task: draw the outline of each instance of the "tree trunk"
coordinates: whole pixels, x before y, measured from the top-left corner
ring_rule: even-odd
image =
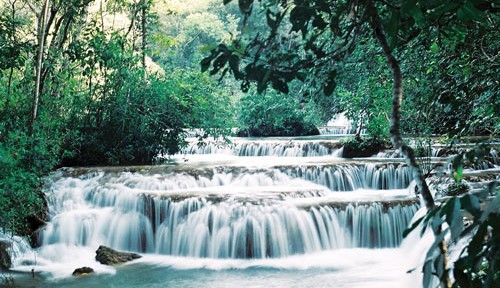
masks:
[[[412,170],[413,178],[416,183],[418,192],[421,196],[427,209],[430,210],[435,207],[435,202],[423,175],[422,171],[417,162],[412,148],[405,144],[402,138],[400,130],[401,106],[403,94],[402,85],[402,75],[399,63],[392,53],[383,30],[380,17],[372,0],[368,0],[368,9],[370,26],[384,53],[393,75],[393,80],[392,113],[390,131],[391,141],[395,149],[400,150],[406,159],[406,161]],[[447,270],[446,243],[443,241],[438,244],[443,257],[443,272]],[[451,287],[451,281],[447,272],[445,272],[444,278],[441,281],[441,287],[446,288]],[[439,235],[442,228],[439,226],[433,230],[434,235]]]
[[[13,46],[15,42],[16,44],[16,39],[15,35],[16,29],[15,24],[16,26],[15,15],[16,9],[15,5],[17,1],[18,0],[16,0],[11,3],[11,20],[10,20],[12,24],[11,27],[10,36]],[[15,67],[11,66],[9,71],[8,84],[7,94],[8,93],[9,97],[11,93],[12,80],[13,76],[14,68]]]
[[[146,47],[147,43],[146,42],[147,34],[146,25],[147,9],[147,5],[146,1],[148,0],[143,0],[141,4],[142,17],[141,21],[142,43],[142,64],[144,71],[145,74],[146,72]]]
[[[402,75],[399,63],[394,56],[389,46],[384,32],[382,26],[380,18],[372,1],[368,1],[368,7],[370,15],[370,25],[373,30],[375,36],[383,50],[385,56],[393,74],[393,81],[392,112],[390,130],[391,141],[395,149],[401,150],[401,152],[405,157],[408,164],[413,169],[413,178],[416,182],[419,194],[421,194],[427,209],[431,209],[435,207],[434,200],[415,157],[413,149],[404,143],[400,131],[401,107],[403,94],[402,85]]]
[[[48,11],[49,4],[49,0],[45,0],[42,10],[39,16],[38,27],[38,49],[37,53],[36,74],[36,79],[34,95],[32,109],[31,121],[30,126],[30,133],[34,132],[33,131],[33,127],[35,123],[38,113],[39,100],[41,92],[41,83],[42,69],[44,53],[45,31],[46,19]]]

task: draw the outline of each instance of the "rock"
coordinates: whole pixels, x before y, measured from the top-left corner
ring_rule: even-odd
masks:
[[[78,276],[87,275],[95,272],[94,271],[92,268],[88,267],[82,267],[80,268],[75,269],[73,273],[71,274],[74,276]]]
[[[101,246],[97,249],[96,254],[96,260],[102,264],[107,265],[114,265],[123,263],[134,260],[135,259],[137,259],[143,257],[139,255],[134,253],[130,253],[117,251],[105,246]]]
[[[47,216],[43,216],[48,212],[46,212],[47,208],[44,208],[44,210],[40,211],[40,215],[35,215],[33,214],[28,216],[26,220],[29,228],[26,234],[29,238],[30,244],[33,248],[37,248],[41,246],[41,241],[39,233],[41,230],[41,228],[45,227],[45,226],[47,222],[43,219],[47,219]]]
[[[4,270],[8,270],[12,265],[11,258],[8,252],[8,250],[11,246],[11,243],[10,243],[6,241],[0,241],[0,271]]]
[[[370,157],[387,148],[388,148],[388,142],[382,139],[376,138],[354,137],[356,138],[348,138],[342,142],[343,146],[342,155],[343,158]]]

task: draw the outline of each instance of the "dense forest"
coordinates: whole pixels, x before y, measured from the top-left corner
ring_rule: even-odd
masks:
[[[475,138],[487,143],[498,138],[500,129],[500,46],[499,5],[496,1],[464,0],[459,1],[369,0],[357,1],[185,0],[0,0],[0,212],[0,227],[19,235],[29,235],[47,219],[46,202],[42,194],[45,176],[61,167],[136,165],[161,164],[188,145],[186,139],[192,132],[201,144],[207,139],[226,139],[230,136],[299,136],[320,134],[318,129],[340,112],[351,120],[357,132],[344,143],[367,150],[369,156],[387,148],[402,148],[410,162],[423,155],[419,149],[406,153],[402,141],[437,138],[448,144]],[[461,155],[460,162],[483,157],[484,147],[479,145],[473,154]],[[498,246],[494,262],[490,267],[498,267]],[[442,283],[449,281],[440,272]],[[419,191],[428,189],[424,181]]]

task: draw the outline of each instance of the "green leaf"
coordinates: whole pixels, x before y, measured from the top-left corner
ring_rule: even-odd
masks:
[[[459,165],[454,173],[454,178],[457,183],[460,183],[462,181],[463,177],[463,166]]]
[[[477,9],[471,1],[466,1],[462,7],[457,11],[457,16],[460,20],[467,21],[475,20],[476,21],[481,21],[484,17],[483,12]]]
[[[481,213],[479,199],[475,196],[470,194],[466,194],[460,198],[461,206],[463,209],[471,214],[477,219]]]
[[[440,50],[439,45],[435,42],[433,42],[430,47],[430,51],[434,53],[438,53]]]
[[[450,203],[450,209],[447,209],[445,214],[446,218],[446,222],[447,222],[450,228],[451,236],[452,241],[455,241],[460,235],[463,229],[463,219],[460,204],[460,200],[457,198],[453,198],[447,201]]]
[[[210,66],[210,64],[213,58],[210,56],[207,57],[201,60],[201,71],[203,72],[207,71]]]

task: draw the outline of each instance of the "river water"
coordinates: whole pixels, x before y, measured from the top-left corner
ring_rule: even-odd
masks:
[[[411,171],[400,159],[388,158],[342,159],[337,137],[303,137],[299,138],[237,139],[229,147],[215,142],[202,146],[193,143],[166,165],[135,167],[111,167],[60,169],[48,179],[46,191],[51,219],[40,235],[42,246],[35,250],[19,248],[14,260],[14,271],[36,271],[36,277],[16,276],[22,285],[30,287],[420,287],[419,272],[405,273],[418,264],[428,241],[413,236],[403,241],[402,234],[420,207],[412,192]],[[95,251],[100,244],[116,249],[141,253],[142,258],[118,267],[104,266],[95,261]],[[73,270],[83,266],[93,267],[97,274],[76,278],[71,275]]]

